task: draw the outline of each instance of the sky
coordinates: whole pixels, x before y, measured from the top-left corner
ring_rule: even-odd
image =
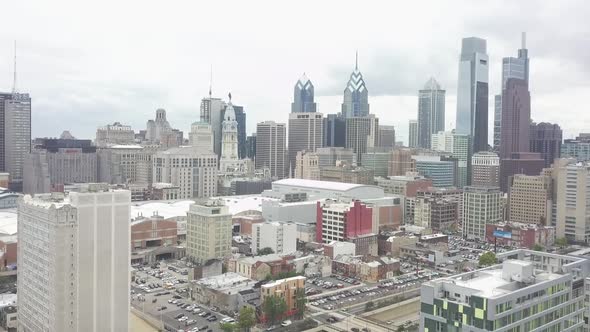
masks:
[[[31,93],[33,137],[57,137],[66,129],[78,138],[94,138],[97,127],[117,121],[131,126],[136,130],[145,129],[146,121],[154,118],[156,108],[165,108],[171,126],[188,132],[192,122],[198,121],[200,100],[208,95],[212,67],[212,91],[214,96],[224,98],[231,92],[234,104],[243,105],[247,114],[247,133],[253,132],[257,122],[268,120],[287,122],[295,82],[305,72],[314,84],[319,111],[325,114],[339,112],[343,90],[354,67],[355,51],[359,53],[359,66],[369,91],[370,112],[378,116],[381,124],[397,126],[397,140],[407,142],[408,121],[417,117],[417,92],[432,75],[446,90],[446,129],[454,129],[459,52],[462,38],[475,36],[486,39],[490,63],[490,143],[493,123],[493,95],[500,93],[501,57],[516,56],[522,30],[526,32],[530,59],[531,114],[534,121],[559,123],[564,131],[564,138],[573,138],[577,133],[590,130],[590,114],[587,100],[590,95],[590,25],[587,21],[590,3],[583,1],[315,1],[111,1],[36,1],[21,0],[4,3],[0,34],[0,90],[12,91],[13,82],[14,40],[17,44],[17,91]]]

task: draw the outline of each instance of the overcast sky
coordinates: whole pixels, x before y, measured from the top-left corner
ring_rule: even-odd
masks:
[[[432,75],[447,89],[446,117],[447,129],[454,128],[457,75],[461,37],[476,36],[486,39],[490,58],[490,106],[499,90],[501,57],[515,56],[520,44],[520,32],[525,30],[531,63],[530,86],[532,97],[532,116],[535,121],[556,122],[563,126],[565,139],[590,129],[588,98],[590,94],[590,26],[588,19],[590,4],[584,1],[456,1],[121,1],[96,1],[91,5],[78,1],[20,1],[3,2],[0,38],[0,90],[10,91],[12,87],[13,41],[18,40],[18,91],[30,93],[33,100],[33,136],[57,136],[66,129],[79,138],[94,138],[96,127],[117,121],[131,125],[135,130],[144,129],[147,120],[155,117],[156,108],[165,108],[171,125],[187,132],[191,123],[198,120],[200,99],[208,94],[210,69],[213,65],[213,95],[224,99],[231,90],[234,103],[246,107],[248,133],[255,131],[255,123],[265,120],[287,121],[296,81],[304,71],[314,84],[320,113],[339,112],[344,88],[354,66],[355,50],[359,51],[359,68],[364,76],[370,96],[370,111],[378,116],[381,124],[394,124],[398,130],[398,139],[407,143],[407,122],[417,116],[417,92]]]

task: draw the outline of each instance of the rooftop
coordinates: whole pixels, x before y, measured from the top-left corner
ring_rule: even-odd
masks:
[[[233,272],[228,272],[223,274],[206,278],[202,278],[195,283],[206,287],[222,291],[227,290],[234,288],[238,288],[246,286],[250,284],[250,283],[254,284],[255,282],[250,279]]]
[[[260,287],[265,288],[266,288],[278,286],[282,284],[283,283],[295,280],[305,280],[307,279],[303,276],[295,276],[289,278],[281,279],[265,284]]]
[[[373,187],[373,186],[358,184],[343,183],[339,182],[321,181],[314,180],[300,179],[288,178],[290,179],[284,179],[273,182],[273,185],[277,184],[280,185],[292,186],[310,188],[327,190],[346,191],[357,188],[364,187]]]
[[[0,212],[0,235],[15,235],[17,232],[17,214],[16,209],[2,209]]]

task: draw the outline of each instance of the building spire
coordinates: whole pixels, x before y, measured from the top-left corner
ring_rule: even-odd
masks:
[[[356,51],[355,64],[355,70],[358,70],[358,50]]]
[[[13,75],[13,82],[12,93],[15,94],[17,93],[17,64],[16,45],[16,39],[14,42],[14,56]]]
[[[526,49],[526,32],[522,32],[521,37],[521,43],[522,43],[521,47],[522,49]]]

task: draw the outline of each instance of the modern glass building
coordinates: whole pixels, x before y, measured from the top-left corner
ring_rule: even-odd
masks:
[[[431,147],[431,138],[432,134],[436,134],[440,131],[444,131],[445,125],[445,92],[434,78],[430,78],[426,83],[423,90],[419,90],[418,121],[418,146],[423,148],[430,149]]]
[[[345,118],[356,117],[361,117],[368,116],[369,112],[368,93],[363,77],[358,68],[358,55],[355,68],[351,75],[344,92],[344,99],[342,105],[342,114]]]
[[[293,113],[299,113],[316,112],[317,108],[316,104],[314,101],[314,87],[312,83],[304,73],[302,77],[298,80],[294,88],[294,100],[292,104],[291,111]]]
[[[486,40],[475,37],[470,37],[462,39],[462,46],[459,67],[459,71],[457,97],[456,132],[459,134],[469,135],[473,137],[473,151],[476,152],[488,150],[488,80],[489,70]]]
[[[455,163],[451,161],[441,161],[439,156],[437,161],[435,158],[421,159],[416,160],[416,171],[420,174],[427,178],[431,179],[434,187],[450,187],[454,186],[455,182]]]

